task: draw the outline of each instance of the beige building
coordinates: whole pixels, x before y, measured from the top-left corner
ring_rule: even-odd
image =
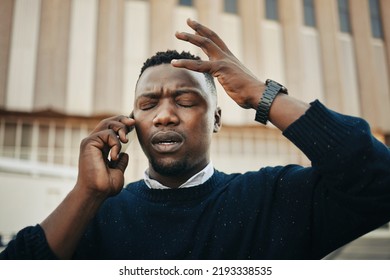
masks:
[[[190,31],[185,22],[187,18],[194,18],[215,30],[243,63],[261,79],[272,78],[286,85],[293,96],[306,101],[318,99],[336,111],[366,118],[378,138],[390,146],[390,0],[163,0],[0,0],[0,234],[6,239],[24,226],[40,222],[59,202],[73,186],[76,177],[79,144],[100,119],[110,115],[127,114],[132,110],[134,86],[144,60],[157,51],[175,48],[204,56],[199,49],[175,39],[174,31]],[[254,111],[238,108],[219,87],[219,103],[222,108],[223,130],[215,135],[212,158],[217,169],[228,172],[238,172],[258,169],[263,166],[293,163],[309,165],[307,158],[272,126],[264,127],[254,122]],[[148,163],[135,140],[129,151],[131,161],[126,172],[126,181],[140,179]],[[369,235],[390,237],[390,228],[385,226]]]

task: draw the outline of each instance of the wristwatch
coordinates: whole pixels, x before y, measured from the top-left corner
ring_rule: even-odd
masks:
[[[268,120],[270,108],[274,100],[279,93],[288,94],[288,92],[287,88],[280,84],[270,79],[267,79],[265,83],[266,87],[266,88],[262,96],[257,108],[256,112],[255,121],[259,122],[265,125],[266,125]]]

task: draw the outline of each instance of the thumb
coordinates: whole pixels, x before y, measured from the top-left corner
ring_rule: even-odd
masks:
[[[120,153],[117,160],[113,162],[111,162],[110,167],[111,168],[121,171],[123,173],[124,173],[127,167],[129,159],[129,155],[126,153]]]
[[[129,157],[130,156],[126,153],[120,153],[117,165],[116,167],[123,173],[124,173],[128,165]]]

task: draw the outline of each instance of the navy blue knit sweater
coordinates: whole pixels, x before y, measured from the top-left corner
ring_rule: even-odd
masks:
[[[297,145],[311,160],[313,166],[305,168],[295,165],[263,168],[255,172],[228,175],[218,171],[203,185],[187,189],[151,190],[141,181],[129,184],[120,194],[107,200],[89,226],[73,258],[90,259],[320,259],[339,247],[372,230],[390,220],[390,150],[373,137],[365,120],[346,116],[330,111],[318,102],[314,102],[306,114],[288,128],[283,134]],[[25,228],[0,256],[2,258],[55,258],[48,246],[41,228],[37,226]]]

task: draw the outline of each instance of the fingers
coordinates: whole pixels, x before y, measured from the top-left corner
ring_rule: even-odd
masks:
[[[128,164],[129,158],[128,154],[122,153],[121,153],[116,161],[111,161],[109,165],[111,169],[112,168],[117,169],[122,173],[124,173],[126,169]]]
[[[124,116],[116,116],[109,118],[105,119],[98,124],[96,128],[92,131],[92,134],[103,130],[109,129],[113,131],[119,138],[121,142],[125,143],[128,141],[126,137],[126,134],[130,132],[133,128],[135,121],[133,118],[131,118]]]
[[[122,143],[126,143],[129,141],[126,136],[130,131],[134,129],[135,121],[134,119],[129,117],[123,116],[116,116],[114,117],[108,118],[101,121],[91,133],[84,141],[83,150],[88,150],[87,145],[97,148],[96,152],[101,154],[106,165],[110,166],[111,162],[109,161],[117,161],[121,152]]]
[[[224,53],[231,55],[232,54],[224,42],[215,32],[203,25],[191,19],[187,19],[187,23],[195,32],[195,34],[191,34],[186,32],[176,32],[175,35],[178,39],[189,42],[201,48],[206,55],[210,58],[219,58]]]
[[[231,53],[227,46],[224,42],[215,32],[203,25],[194,20],[190,19],[187,19],[187,23],[189,27],[190,27],[195,31],[197,35],[207,38],[210,40],[223,51],[228,53],[230,54]]]
[[[186,41],[196,46],[200,47],[203,51],[208,57],[210,61],[194,60],[188,60],[182,59],[178,60],[174,60],[170,63],[176,67],[186,68],[187,69],[200,72],[206,72],[216,77],[218,71],[225,65],[224,61],[228,61],[235,60],[234,55],[230,51],[222,40],[215,32],[201,24],[188,18],[187,23],[195,32],[195,34],[191,34],[186,32],[176,32],[175,36],[180,40]]]
[[[89,150],[88,146],[97,148],[95,153],[99,153],[102,155],[103,159],[106,163],[109,163],[109,156],[113,161],[118,160],[119,155],[121,147],[121,144],[117,135],[113,130],[108,129],[94,133],[87,137],[83,142],[82,146],[85,150]]]
[[[178,67],[184,68],[195,71],[205,73],[209,73],[213,76],[213,68],[212,70],[213,65],[211,62],[207,61],[197,60],[185,59],[181,59],[179,60],[172,60],[171,63],[173,66]]]
[[[206,55],[210,58],[216,56],[220,51],[219,47],[213,42],[209,39],[205,37],[194,34],[192,34],[185,32],[176,32],[175,35],[178,39],[189,42],[201,48]]]

